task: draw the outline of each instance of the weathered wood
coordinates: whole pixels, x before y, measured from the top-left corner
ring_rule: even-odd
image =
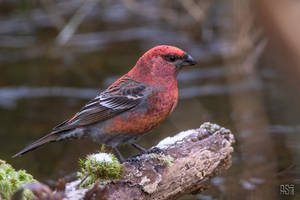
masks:
[[[204,123],[199,129],[195,129],[182,132],[172,137],[165,138],[157,145],[149,150],[149,153],[131,157],[125,164],[125,170],[120,181],[113,181],[105,184],[97,183],[91,190],[81,189],[74,189],[77,183],[67,184],[66,191],[66,196],[70,199],[79,199],[84,197],[84,199],[103,199],[107,200],[118,199],[128,200],[137,199],[141,200],[156,199],[176,199],[185,194],[196,192],[200,192],[205,189],[205,183],[209,178],[218,174],[231,166],[231,156],[230,154],[233,150],[232,145],[234,142],[234,136],[229,130],[214,124],[208,123]]]

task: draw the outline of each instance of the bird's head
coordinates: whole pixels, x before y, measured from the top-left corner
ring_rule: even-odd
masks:
[[[173,46],[164,45],[160,45],[155,47],[154,47],[146,52],[143,56],[142,58],[144,57],[150,61],[154,63],[159,63],[165,66],[171,66],[177,69],[179,69],[184,66],[188,66],[195,65],[196,61],[192,58],[193,57],[182,50],[178,48]]]
[[[138,61],[136,65],[133,69],[134,74],[139,74],[139,76],[153,76],[157,77],[176,76],[178,71],[184,66],[188,66],[195,65],[196,63],[192,56],[188,54],[184,51],[178,48],[173,46],[163,45],[158,46],[154,47],[146,52]]]

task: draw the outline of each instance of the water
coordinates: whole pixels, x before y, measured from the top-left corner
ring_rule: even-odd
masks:
[[[105,89],[111,82],[129,70],[146,50],[157,44],[170,44],[183,48],[199,61],[200,65],[183,70],[179,76],[180,100],[174,113],[161,125],[139,140],[139,144],[145,147],[150,147],[166,137],[187,129],[196,128],[206,121],[214,122],[232,130],[237,139],[232,159],[234,164],[228,171],[211,180],[211,188],[200,195],[188,195],[182,199],[240,199],[246,196],[250,198],[267,183],[271,183],[275,197],[279,198],[279,184],[299,184],[300,177],[299,162],[299,113],[299,92],[287,83],[286,78],[273,67],[271,50],[267,48],[258,65],[256,82],[242,77],[238,85],[227,80],[227,66],[220,54],[220,42],[214,27],[218,25],[213,19],[206,19],[203,27],[182,9],[173,11],[180,21],[165,19],[154,4],[149,9],[149,13],[144,16],[129,10],[119,1],[112,3],[97,3],[85,18],[74,35],[65,45],[60,45],[56,37],[61,29],[51,17],[51,12],[61,16],[71,16],[81,3],[74,0],[73,3],[63,2],[47,6],[61,8],[56,11],[45,11],[44,5],[35,2],[25,3],[9,2],[0,4],[7,12],[1,13],[0,22],[0,117],[0,158],[5,160],[18,169],[24,168],[38,179],[47,182],[72,173],[78,169],[78,158],[99,150],[100,146],[88,140],[79,141],[75,140],[50,144],[18,158],[11,158],[11,156],[33,141],[46,134],[59,123],[70,117],[101,90]],[[241,97],[258,97],[262,107],[264,118],[256,117],[257,112],[252,112],[253,101],[248,102]],[[240,110],[236,109],[232,99],[238,96],[250,109]],[[134,154],[135,150],[128,146],[123,146],[119,149],[127,156]],[[254,124],[245,130],[240,124]],[[240,76],[238,71],[234,76]],[[267,173],[271,176],[261,176]],[[217,12],[212,8],[211,13]]]

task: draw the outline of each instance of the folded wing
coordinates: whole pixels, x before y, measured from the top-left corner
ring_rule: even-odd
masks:
[[[70,119],[55,127],[52,131],[63,131],[71,129],[88,125],[99,122],[109,119],[121,113],[131,109],[135,107],[139,104],[145,99],[148,94],[149,88],[142,83],[136,81],[132,79],[128,76],[120,79],[107,89],[89,102],[77,113]]]

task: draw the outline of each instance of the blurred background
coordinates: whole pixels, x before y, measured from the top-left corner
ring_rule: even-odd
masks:
[[[121,75],[127,72],[144,52],[155,45],[166,44],[177,46],[187,51],[198,61],[198,65],[182,71],[179,76],[180,100],[177,109],[163,124],[141,139],[138,143],[148,148],[154,145],[164,138],[184,130],[198,127],[204,122],[208,121],[216,123],[232,130],[237,140],[232,158],[233,164],[231,168],[221,175],[210,180],[209,189],[201,194],[187,195],[181,199],[295,199],[300,198],[300,70],[300,1],[244,0],[176,0],[172,1],[136,0],[1,0],[0,6],[0,158],[6,160],[18,169],[25,169],[37,179],[53,185],[58,178],[71,174],[78,169],[78,158],[99,150],[100,146],[90,141],[71,141],[49,144],[42,148],[12,160],[11,156],[36,139],[50,132],[54,126],[70,117],[99,92],[98,88],[104,89]],[[120,150],[127,156],[137,153],[131,146],[122,146]],[[287,194],[282,191],[282,184],[291,186]]]

